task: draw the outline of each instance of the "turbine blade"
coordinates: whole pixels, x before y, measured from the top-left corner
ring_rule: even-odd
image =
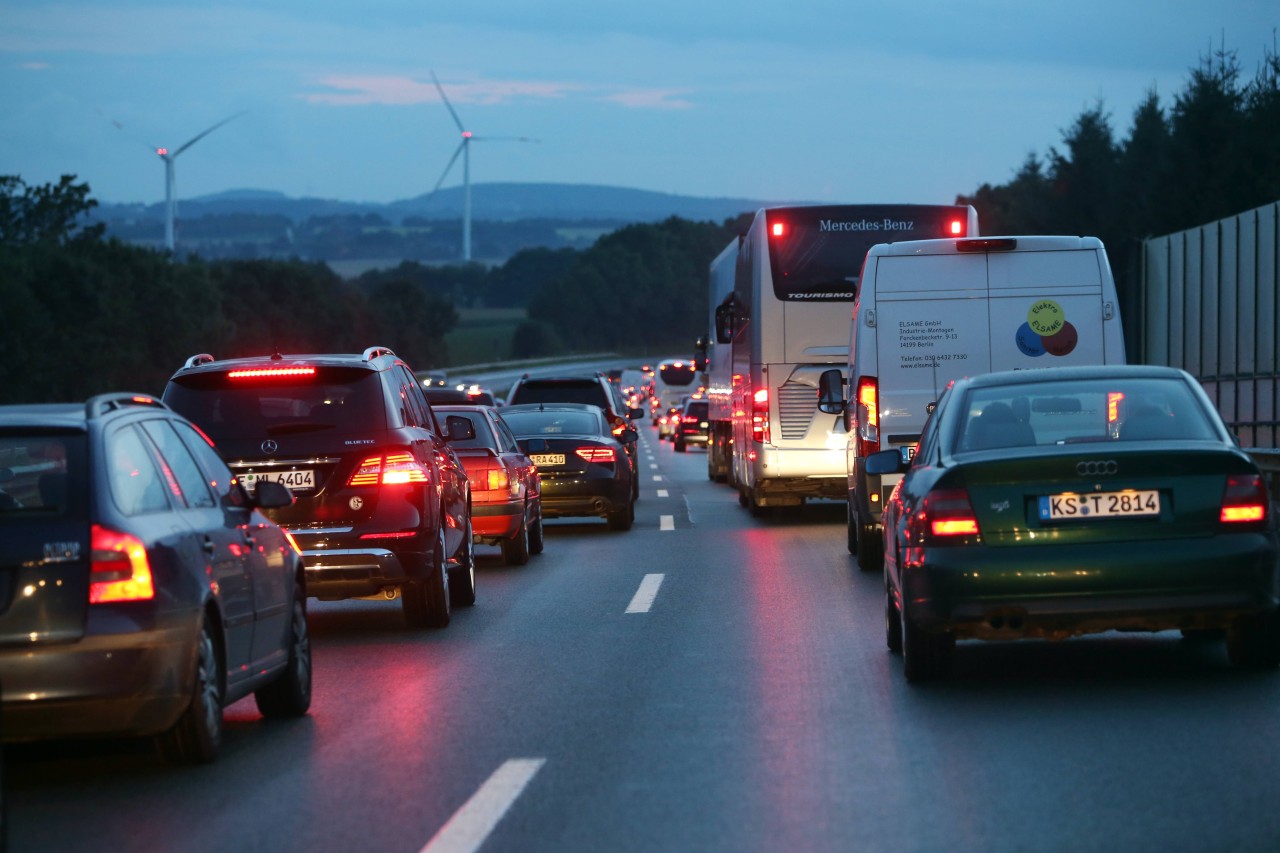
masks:
[[[191,139],[175,150],[168,156],[176,157],[182,153],[198,141],[220,127],[226,124],[236,118],[245,114],[247,110],[237,113],[215,124]]]
[[[466,133],[465,128],[456,112],[449,101],[440,83],[433,70],[430,71],[434,83],[444,103],[454,120],[460,132]]]
[[[449,161],[432,191],[428,194],[428,198],[437,192],[449,173],[458,158],[462,153],[467,143],[465,139],[458,147]]]
[[[481,136],[472,136],[471,141],[509,141],[533,143],[539,143],[542,141],[536,138],[522,137]]]

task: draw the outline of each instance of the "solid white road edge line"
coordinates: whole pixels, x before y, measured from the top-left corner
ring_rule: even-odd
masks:
[[[422,849],[421,853],[473,853],[478,850],[533,777],[546,762],[545,758],[509,759],[496,770],[472,796],[449,820]]]
[[[626,610],[625,613],[645,613],[649,611],[655,599],[664,578],[664,574],[646,574]]]
[[[671,531],[675,529],[674,520],[674,515],[660,515],[660,531]]]

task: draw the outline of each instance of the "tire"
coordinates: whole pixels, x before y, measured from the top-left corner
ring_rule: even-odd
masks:
[[[853,508],[853,503],[854,499],[851,493],[848,498],[846,519],[847,527],[847,549],[850,554],[856,555],[858,552],[858,527]],[[862,568],[860,562],[858,567]]]
[[[738,489],[738,502],[740,506],[745,507],[749,506],[749,500],[746,491],[740,487]]]
[[[299,717],[305,715],[310,707],[312,692],[312,660],[305,604],[305,595],[300,589],[295,593],[289,636],[288,661],[285,669],[275,681],[255,692],[255,703],[264,717],[273,718]]]
[[[617,531],[625,531],[632,528],[634,521],[634,502],[629,502],[626,506],[619,510],[608,513],[606,517],[610,529]]]
[[[894,600],[889,585],[885,585],[885,614],[886,644],[889,651],[895,654],[901,654],[903,650],[903,635],[901,614]]]
[[[541,509],[541,505],[540,500],[535,503],[535,517],[533,522],[529,528],[529,550],[531,554],[535,555],[543,553],[545,545],[543,523]]]
[[[191,700],[172,728],[157,737],[157,745],[164,759],[171,763],[181,765],[205,764],[215,760],[221,746],[223,730],[223,698],[220,638],[209,624],[209,615],[205,614],[197,647]]]
[[[1226,641],[1229,660],[1236,666],[1251,669],[1273,669],[1280,665],[1280,611],[1271,610],[1240,618],[1227,630]]]
[[[461,607],[474,606],[476,599],[475,566],[473,529],[470,517],[468,517],[463,543],[460,547],[461,556],[455,555],[458,564],[448,569],[450,603],[452,607]]]
[[[856,536],[855,551],[858,564],[861,571],[868,572],[880,570],[883,566],[883,547],[881,539],[876,534],[874,525],[863,525],[855,510],[854,517]]]
[[[501,548],[504,560],[507,565],[522,566],[528,563],[531,551],[528,524],[527,520],[523,520],[515,537],[511,539],[506,539],[501,542]]]
[[[955,644],[955,635],[948,632],[928,632],[916,625],[910,618],[908,613],[903,613],[901,617],[902,631],[902,650],[904,661],[904,675],[909,683],[919,683],[945,679],[950,673]]]
[[[444,628],[449,624],[451,613],[451,601],[449,591],[448,574],[445,568],[443,531],[433,554],[429,559],[430,570],[427,578],[409,581],[402,586],[402,608],[407,624],[413,628]]]

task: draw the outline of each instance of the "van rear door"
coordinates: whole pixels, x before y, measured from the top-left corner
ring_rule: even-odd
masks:
[[[875,329],[868,329],[864,318],[859,334],[875,331],[880,393],[879,408],[881,447],[916,445],[931,402],[935,402],[948,383],[954,379],[990,371],[987,260],[984,253],[876,257]]]
[[[991,371],[1083,364],[1106,364],[1103,326],[1104,281],[1101,266],[1106,260],[1097,250],[1083,248],[1039,251],[993,252],[987,254],[990,297]]]

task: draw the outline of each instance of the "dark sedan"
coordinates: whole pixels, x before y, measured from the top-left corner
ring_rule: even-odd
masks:
[[[1147,631],[1177,630],[1200,635],[1225,629],[1230,659],[1241,666],[1272,668],[1280,664],[1280,589],[1277,582],[1277,536],[1265,481],[1251,457],[1239,448],[1199,385],[1187,373],[1171,368],[1129,366],[1015,371],[962,379],[947,390],[927,423],[914,461],[907,463],[897,449],[868,456],[867,470],[884,476],[905,472],[886,506],[884,525],[887,644],[903,654],[906,678],[916,681],[947,676],[957,639],[1061,638],[1110,630]]]
[[[638,439],[635,427],[627,422],[616,438],[612,426],[599,407],[583,404],[547,403],[509,406],[502,408],[502,418],[510,427],[521,447],[537,465],[541,481],[542,511],[546,517],[585,516],[603,516],[613,530],[628,530],[634,522],[634,476],[626,448]]]
[[[232,475],[204,434],[152,396],[130,394],[98,395],[86,403],[0,406],[0,660],[5,740],[99,736],[154,736],[163,756],[177,763],[207,762],[216,758],[222,738],[222,708],[252,693],[263,716],[286,717],[306,714],[311,700],[311,661],[302,560],[288,535],[259,511],[293,502],[286,486],[264,481],[250,494]]]

